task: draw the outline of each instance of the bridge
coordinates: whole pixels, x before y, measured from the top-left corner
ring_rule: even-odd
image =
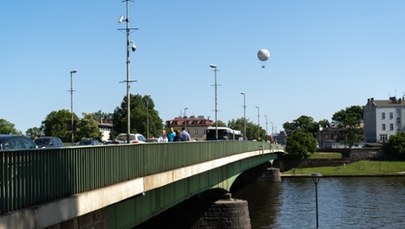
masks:
[[[55,149],[44,149],[21,151],[0,152],[0,228],[44,228],[68,222],[74,224],[74,219],[99,211],[108,228],[131,228],[197,194],[212,188],[222,188],[228,190],[239,175],[248,169],[276,159],[276,152],[284,152],[282,147],[264,142],[244,141],[212,141],[208,142],[190,142],[95,146],[91,147],[70,147]]]

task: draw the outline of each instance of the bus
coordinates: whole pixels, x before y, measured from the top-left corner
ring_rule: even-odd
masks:
[[[234,130],[230,128],[226,127],[219,127],[217,128],[218,132],[218,139],[216,139],[216,127],[209,126],[206,130],[206,139],[207,141],[212,140],[243,140],[243,136],[242,132],[238,130]]]

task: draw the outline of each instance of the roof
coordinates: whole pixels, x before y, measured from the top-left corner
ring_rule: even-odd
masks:
[[[192,116],[188,117],[177,117],[171,120],[166,121],[166,123],[169,127],[174,126],[182,126],[186,123],[187,126],[208,126],[212,125],[213,121],[207,118],[205,118],[202,116]]]
[[[375,106],[382,107],[405,107],[405,100],[404,98],[400,98],[398,99],[395,97],[391,97],[387,100],[374,100],[373,98],[369,99],[367,104],[373,103]]]

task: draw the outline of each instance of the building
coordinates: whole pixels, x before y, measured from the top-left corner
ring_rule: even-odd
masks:
[[[344,128],[339,128],[335,126],[331,126],[333,127],[323,127],[325,128],[320,127],[318,133],[317,131],[317,136],[318,148],[322,149],[343,148],[346,146],[341,142],[345,142]]]
[[[396,134],[397,132],[405,130],[405,102],[404,97],[398,99],[395,97],[391,97],[387,100],[374,100],[374,98],[370,98],[368,99],[363,111],[364,129],[364,136],[366,142],[374,142],[383,143],[387,141],[389,137]]]
[[[189,117],[177,117],[171,120],[166,121],[166,125],[168,128],[181,129],[184,127],[190,135],[191,139],[194,140],[198,141],[205,140],[205,134],[207,127],[211,126],[213,123],[213,121],[207,118],[204,118],[204,116],[191,116]]]
[[[280,131],[279,133],[275,133],[273,139],[274,137],[274,142],[278,144],[283,145],[285,146],[286,144],[286,139],[287,137],[285,131]]]
[[[103,118],[99,120],[98,125],[100,131],[102,135],[101,137],[101,141],[104,142],[108,142],[106,141],[110,140],[110,135],[113,125],[112,120],[108,119],[105,119]]]

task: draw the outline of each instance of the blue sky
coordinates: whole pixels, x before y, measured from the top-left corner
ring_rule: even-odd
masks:
[[[280,131],[283,123],[292,121],[302,115],[312,116],[316,121],[331,118],[335,112],[353,105],[366,105],[367,98],[386,99],[390,96],[402,97],[405,91],[405,1],[399,0],[379,1],[325,0],[293,0],[277,1],[271,0],[237,1],[136,0],[129,5],[131,26],[140,28],[131,34],[131,39],[136,42],[137,51],[131,54],[131,79],[139,81],[131,85],[131,94],[151,95],[162,119],[167,120],[179,115],[187,107],[187,115],[203,115],[214,120],[214,74],[208,66],[215,63],[218,67],[218,119],[226,122],[243,116],[243,97],[240,92],[246,92],[247,118],[256,123],[259,106],[261,125],[266,128],[264,115],[268,116],[268,127],[270,132],[271,124]],[[78,69],[73,80],[75,113],[79,115],[96,111],[111,112],[119,105],[126,93],[125,84],[118,83],[126,78],[125,35],[116,29],[123,27],[118,22],[118,18],[125,13],[125,4],[118,0],[101,1],[63,0],[22,0],[18,1],[1,1],[0,6],[0,50],[1,102],[0,117],[14,123],[17,129],[24,132],[31,127],[38,127],[50,112],[62,109],[70,109],[70,69]],[[269,49],[271,56],[264,69],[256,54],[260,48]]]

